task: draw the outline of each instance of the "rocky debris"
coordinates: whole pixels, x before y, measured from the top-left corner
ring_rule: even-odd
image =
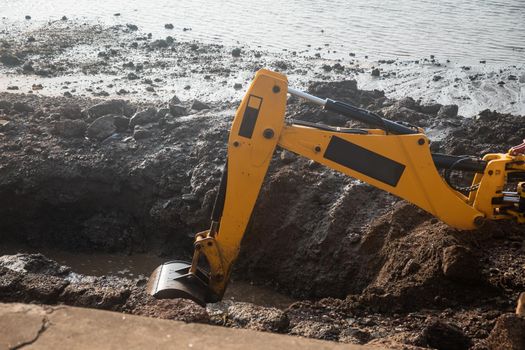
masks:
[[[192,104],[191,109],[200,111],[201,110],[210,109],[210,107],[206,104],[196,99],[195,99]]]
[[[498,318],[494,327],[486,341],[489,349],[494,350],[521,350],[525,349],[525,318],[512,314],[504,314]]]
[[[375,68],[371,71],[371,75],[377,77],[381,76],[380,75],[380,71],[379,68]]]
[[[170,23],[166,24],[164,26],[165,29],[174,29],[174,25]]]
[[[152,107],[149,107],[149,108],[136,112],[131,118],[129,122],[129,126],[133,127],[137,125],[143,125],[148,124],[154,122],[158,120],[158,116],[156,108]]]
[[[288,318],[284,312],[278,309],[259,306],[253,304],[241,302],[232,303],[222,302],[222,305],[214,306],[212,312],[212,319],[218,324],[238,328],[245,328],[262,331],[277,332],[281,333],[287,331],[289,324]]]
[[[80,137],[84,136],[87,129],[87,124],[82,120],[74,120],[66,119],[64,120],[56,121],[53,126],[53,132],[57,135],[68,138]]]
[[[189,322],[208,323],[210,320],[209,314],[207,313],[206,309],[187,299],[170,299],[158,300],[148,296],[144,297],[144,293],[138,297],[142,299],[137,305],[133,305],[130,311],[133,314],[151,317]],[[131,307],[127,305],[126,307]]]
[[[460,328],[455,325],[438,320],[433,320],[425,329],[422,336],[430,348],[441,350],[464,350],[469,349],[472,344],[468,336],[465,335]]]
[[[96,119],[91,123],[87,129],[87,137],[95,139],[101,141],[112,135],[117,129],[115,122],[115,116],[111,115],[106,115]]]

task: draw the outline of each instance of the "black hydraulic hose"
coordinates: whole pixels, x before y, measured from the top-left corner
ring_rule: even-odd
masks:
[[[361,122],[384,130],[388,133],[399,134],[414,134],[419,132],[416,130],[384,118],[374,113],[343,102],[326,99],[324,109],[339,113],[353,119]]]
[[[227,162],[226,162],[223,169],[218,192],[215,199],[214,206],[212,211],[211,220],[213,222],[219,222],[221,218],[223,212],[226,192],[227,180]]]

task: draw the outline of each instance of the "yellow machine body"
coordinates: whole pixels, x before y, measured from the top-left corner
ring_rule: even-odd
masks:
[[[213,222],[210,229],[196,234],[194,258],[185,275],[192,276],[198,273],[198,262],[203,256],[209,264],[208,280],[204,282],[214,299],[220,299],[225,291],[232,267],[238,255],[241,242],[271,160],[277,146],[313,160],[335,170],[389,192],[418,206],[453,227],[463,230],[475,229],[486,220],[515,219],[523,223],[525,218],[519,210],[501,210],[506,206],[493,199],[503,197],[508,173],[525,171],[525,155],[513,156],[509,154],[489,154],[483,158],[488,163],[483,173],[476,174],[468,197],[450,187],[437,170],[430,151],[428,137],[423,133],[404,135],[389,134],[379,129],[365,129],[363,133],[353,133],[343,129],[332,131],[285,122],[288,83],[285,76],[268,70],[260,70],[256,75],[237,112],[231,128],[228,145],[227,178],[223,209],[219,221]],[[154,284],[149,291],[155,296]]]

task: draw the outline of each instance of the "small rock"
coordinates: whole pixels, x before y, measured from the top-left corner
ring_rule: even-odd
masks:
[[[118,115],[124,115],[128,117],[132,116],[136,112],[136,108],[130,105],[127,101],[114,99],[116,100],[111,100],[102,102],[87,109],[86,111],[91,118],[95,119],[109,114]]]
[[[65,16],[62,16],[61,20],[63,21],[67,21],[69,19]]]
[[[30,15],[26,15],[25,18],[26,20],[30,20],[31,18],[31,16]]]
[[[239,90],[242,89],[242,84],[238,83],[235,83],[233,87],[235,90]]]
[[[138,30],[138,26],[133,24],[126,24],[126,27],[131,31],[136,31]]]
[[[525,349],[525,318],[512,314],[503,314],[496,321],[496,323],[486,341],[490,350],[521,350]]]
[[[425,104],[422,104],[420,107],[421,112],[425,114],[436,115],[439,111],[441,109],[442,105],[437,103],[429,103]]]
[[[443,79],[443,77],[439,75],[435,75],[435,77],[434,75],[432,79],[435,83],[436,82]]]
[[[174,105],[170,104],[169,106],[170,112],[174,117],[178,117],[187,115],[187,108],[182,105],[178,104]]]
[[[442,265],[443,274],[448,278],[460,282],[478,282],[481,278],[481,269],[479,263],[479,259],[467,248],[459,245],[455,245],[446,248],[443,250]]]
[[[87,128],[87,124],[81,120],[76,120],[66,119],[58,121],[53,124],[53,133],[60,136],[68,138],[83,137],[85,133]]]
[[[23,71],[28,72],[32,72],[34,71],[34,67],[33,67],[32,63],[28,62],[29,63],[25,63],[22,67]]]
[[[241,55],[241,49],[239,48],[234,48],[231,53],[233,57],[240,57]]]
[[[4,100],[0,100],[0,110],[4,110],[6,112],[10,111],[12,107],[12,103],[8,101]]]
[[[29,38],[28,36],[27,42],[30,43],[34,42],[36,41],[35,37],[31,36]]]
[[[374,68],[371,73],[372,77],[373,76],[379,77],[380,75],[380,70],[378,68]]]
[[[72,94],[68,91],[67,91],[63,93],[63,96],[69,98],[73,97],[72,96]]]
[[[127,75],[127,79],[131,80],[135,80],[140,78],[135,74],[136,73],[131,72]]]
[[[464,334],[462,330],[455,325],[438,320],[434,320],[423,330],[423,337],[426,341],[429,347],[440,350],[468,350],[472,344],[470,338]]]
[[[0,57],[0,62],[6,66],[17,66],[21,64],[21,60],[16,56],[12,54],[8,53],[3,53]]]
[[[22,102],[16,102],[13,104],[13,108],[15,111],[22,112],[30,112],[34,111],[33,106],[32,108],[29,104]]]
[[[289,320],[284,312],[276,308],[270,308],[242,302],[238,302],[228,307],[227,316],[227,323],[234,326],[262,331],[282,332],[286,330],[289,324]]]
[[[168,108],[160,108],[157,112],[157,118],[159,119],[165,117],[169,112],[170,114],[170,109]]]
[[[438,117],[454,118],[457,117],[458,113],[458,106],[456,105],[443,105],[438,112]]]
[[[200,111],[201,110],[210,109],[210,107],[206,104],[196,99],[195,99],[192,104],[191,109]]]
[[[155,40],[151,45],[152,47],[159,48],[167,48],[169,45],[167,41],[163,39],[158,39],[160,40]]]
[[[64,119],[81,119],[82,117],[82,112],[80,106],[77,104],[68,104],[70,105],[65,105],[60,108],[59,111],[61,115]]]
[[[158,120],[157,115],[157,111],[154,107],[150,107],[146,109],[138,112],[130,119],[130,126],[132,127],[136,125],[143,125],[154,122]]]
[[[10,90],[19,90],[19,87],[15,85],[14,86],[12,85],[13,86],[9,86],[5,89]]]
[[[114,122],[115,119],[113,115],[106,115],[96,119],[87,129],[87,137],[95,139],[101,141],[112,135],[117,129]]]
[[[170,23],[164,25],[165,29],[174,29],[174,25]]]
[[[117,132],[125,132],[129,128],[130,122],[130,118],[124,117],[126,116],[120,116],[120,115],[114,117],[114,123],[117,129]]]
[[[135,126],[133,136],[134,139],[137,140],[148,138],[152,136],[152,131],[142,127],[138,126]]]
[[[182,103],[180,99],[175,95],[170,99],[169,104],[175,104],[173,105],[180,104]]]

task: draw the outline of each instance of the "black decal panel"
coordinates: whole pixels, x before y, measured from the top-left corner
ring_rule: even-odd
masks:
[[[239,130],[239,136],[245,137],[251,139],[252,137],[259,113],[260,107],[262,103],[262,98],[250,94],[248,101]]]
[[[406,166],[402,164],[350,142],[336,136],[333,136],[324,154],[324,158],[356,171],[374,179],[395,187],[399,181]]]

